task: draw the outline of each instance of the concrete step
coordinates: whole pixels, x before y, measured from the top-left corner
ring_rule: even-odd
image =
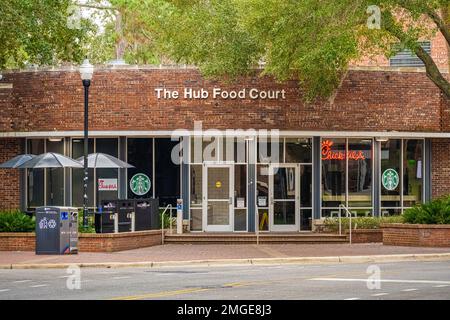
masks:
[[[256,243],[256,235],[251,233],[247,234],[225,234],[203,233],[188,233],[183,235],[173,234],[167,234],[165,237],[165,243],[180,243],[187,244],[191,243],[204,244],[226,244],[228,243],[232,244],[241,243]],[[259,239],[260,243],[344,243],[348,241],[345,235],[340,236],[335,234],[330,234],[298,233],[294,234],[290,233],[286,234],[272,234],[260,234]]]

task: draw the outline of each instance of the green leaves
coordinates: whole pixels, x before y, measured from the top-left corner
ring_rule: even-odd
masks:
[[[13,211],[0,212],[0,232],[29,232],[34,231],[35,227],[35,223],[34,219],[23,213],[18,210],[11,210]]]
[[[86,31],[93,27],[89,20],[81,19],[79,29],[69,27],[68,18],[71,13],[68,7],[73,3],[69,0],[3,0],[0,9],[0,68],[15,68],[22,67],[28,64],[53,65],[68,61],[79,61],[83,58],[84,54],[82,45],[86,37]]]
[[[450,197],[442,198],[430,201],[430,202],[416,206],[412,208],[408,209],[404,212],[404,219],[406,223],[417,224],[450,224]]]

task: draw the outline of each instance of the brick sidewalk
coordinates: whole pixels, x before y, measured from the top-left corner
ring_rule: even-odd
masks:
[[[140,249],[110,253],[80,253],[76,255],[55,256],[51,255],[37,255],[33,252],[0,252],[0,264],[17,264],[76,263],[126,262],[151,261],[155,262],[166,261],[179,261],[213,259],[266,258],[309,257],[338,256],[374,255],[407,254],[450,253],[450,248],[433,248],[386,246],[376,243],[371,244],[267,244],[261,245],[251,244],[231,245],[209,244],[190,245],[178,244],[170,244]]]

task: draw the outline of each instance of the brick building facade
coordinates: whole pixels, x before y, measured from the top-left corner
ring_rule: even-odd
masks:
[[[136,166],[132,171],[93,171],[90,201],[93,208],[108,199],[135,197],[128,184],[135,173],[146,172],[153,187],[148,196],[159,197],[162,204],[173,203],[178,197],[184,200],[184,216],[192,231],[253,231],[258,224],[261,230],[278,231],[306,230],[311,228],[311,221],[336,214],[342,204],[358,215],[384,215],[400,213],[406,208],[434,197],[450,194],[450,104],[422,70],[349,70],[334,97],[306,104],[296,81],[279,83],[268,77],[248,76],[231,83],[206,79],[194,68],[126,67],[96,68],[90,91],[89,129],[92,142],[91,151],[109,153]],[[20,153],[39,153],[55,151],[78,159],[83,127],[83,89],[78,71],[73,69],[4,72],[0,90],[0,163]],[[36,172],[0,169],[0,208],[31,208],[41,205],[80,205],[79,174],[71,170],[55,171],[51,182],[47,171]],[[215,138],[216,133],[200,133],[218,142],[213,161],[192,160],[197,134],[193,127],[199,121],[203,130],[214,129],[220,130],[241,129],[233,137],[234,150],[239,150],[239,142],[243,145],[244,160],[225,161],[226,144]],[[280,149],[279,157],[275,162],[261,157],[260,130],[277,130]],[[104,194],[95,189],[99,178],[115,179],[119,185],[118,190]],[[178,144],[183,149],[184,161],[167,167],[170,155]],[[209,92],[208,98],[184,98],[183,93],[189,89]],[[277,98],[251,97],[251,92],[280,92]],[[157,96],[157,89],[180,92],[178,98]],[[213,95],[215,89],[225,92],[244,93],[234,98]],[[393,169],[397,175],[391,185],[386,184],[388,169]],[[178,140],[171,142],[173,130],[185,129],[176,135]],[[328,159],[324,149],[331,140]],[[267,179],[261,176],[264,170],[269,171]]]

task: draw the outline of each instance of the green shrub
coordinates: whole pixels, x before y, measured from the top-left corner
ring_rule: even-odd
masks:
[[[438,199],[422,204],[416,206],[408,209],[403,214],[405,223],[416,224],[450,224],[450,197],[446,197]]]
[[[35,230],[35,219],[18,210],[13,210],[7,211],[0,212],[0,232],[31,232]]]
[[[352,218],[352,229],[378,229],[382,223],[403,223],[403,216],[390,216],[388,217],[364,217]],[[325,227],[327,231],[334,232],[339,232],[339,218],[326,218],[324,222]],[[342,232],[349,229],[350,218],[341,218]]]
[[[86,227],[83,226],[83,209],[79,209],[78,212],[78,229],[79,233],[95,233],[95,215],[92,214],[88,215],[88,226]]]

